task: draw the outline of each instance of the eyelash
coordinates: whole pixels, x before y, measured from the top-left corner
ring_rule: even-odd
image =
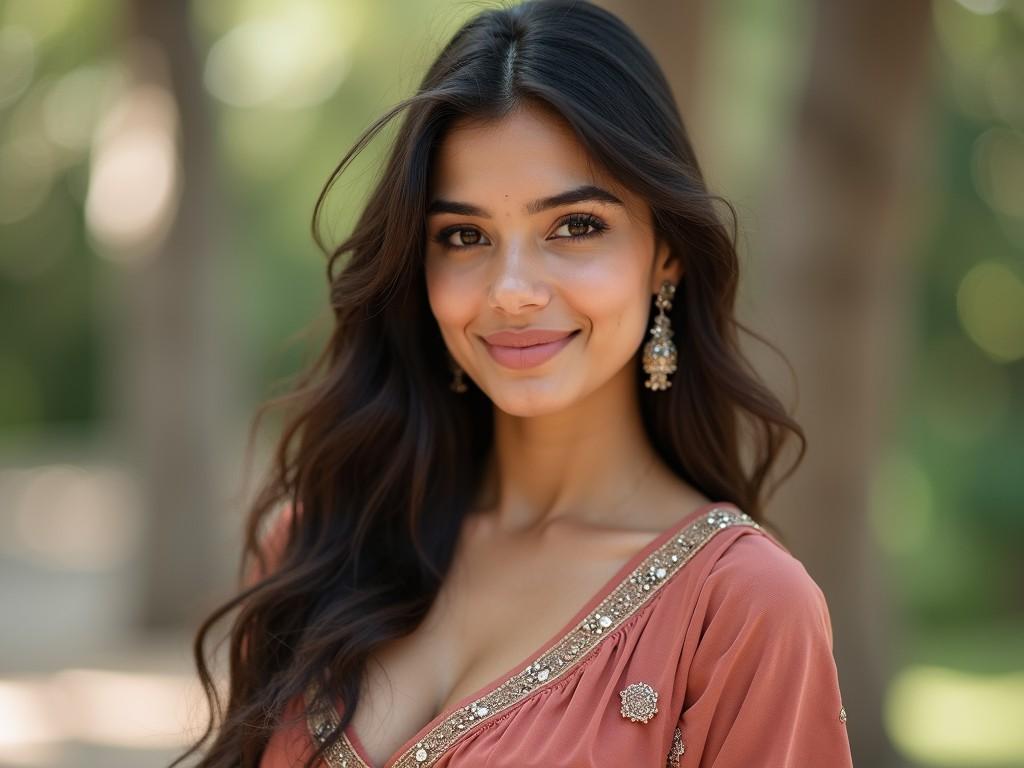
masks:
[[[580,235],[572,235],[555,239],[577,241],[602,234],[610,228],[603,220],[592,214],[573,213],[567,216],[559,222],[557,228],[567,225],[574,226],[586,225],[592,227],[593,231]],[[477,243],[466,245],[455,245],[449,242],[451,235],[461,231],[475,230],[475,227],[461,225],[446,228],[435,235],[433,239],[443,247],[449,250],[463,250],[481,245]]]

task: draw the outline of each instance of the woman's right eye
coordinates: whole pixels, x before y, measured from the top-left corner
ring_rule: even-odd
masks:
[[[438,233],[434,239],[439,243],[446,248],[455,249],[459,249],[471,247],[477,245],[486,244],[486,240],[478,229],[467,227],[450,227]],[[462,243],[452,242],[451,239],[453,235],[458,235]]]

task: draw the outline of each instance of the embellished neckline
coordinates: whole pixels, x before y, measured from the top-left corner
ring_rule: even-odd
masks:
[[[542,686],[565,675],[603,639],[637,611],[718,531],[734,525],[761,526],[730,502],[710,502],[699,507],[662,531],[624,563],[551,638],[516,665],[445,708],[404,742],[383,764],[380,768],[414,768],[430,766],[468,730],[517,704]],[[342,737],[326,755],[329,768],[374,768],[351,722]],[[314,709],[317,697],[312,685],[306,694],[309,730],[315,739],[324,740],[335,730],[340,721],[338,710],[333,707]]]

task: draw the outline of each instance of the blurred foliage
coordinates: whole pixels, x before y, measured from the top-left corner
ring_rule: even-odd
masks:
[[[1024,614],[1024,564],[1019,555],[1024,533],[1021,436],[1024,432],[1024,101],[1024,2],[935,0],[936,66],[932,127],[937,132],[926,230],[915,245],[916,307],[908,375],[893,413],[895,448],[880,460],[873,515],[876,535],[891,555],[906,614],[921,625],[977,622]],[[215,122],[226,261],[232,268],[234,291],[222,299],[230,322],[243,329],[245,372],[253,405],[268,393],[270,383],[291,375],[318,345],[287,344],[287,338],[328,311],[323,259],[308,234],[312,205],[329,172],[372,119],[409,92],[444,39],[482,4],[425,0],[224,0],[193,3],[192,24]],[[115,0],[9,1],[0,3],[0,427],[11,441],[66,426],[102,431],[110,418],[103,390],[111,363],[111,334],[106,307],[123,264],[105,257],[90,234],[84,213],[95,130],[125,79],[120,46],[131,23]],[[711,49],[718,104],[719,145],[708,150],[722,161],[725,192],[746,200],[778,139],[801,74],[801,47],[791,43],[808,32],[806,4],[761,1],[724,3],[715,10],[723,43]],[[331,196],[327,219],[333,243],[350,227],[385,147],[380,139],[348,170]],[[286,26],[294,35],[267,35]],[[779,118],[759,125],[758,114]]]
[[[891,729],[907,754],[931,765],[1009,765],[1023,749],[1018,738],[982,737],[984,725],[1006,718],[1001,702],[1024,691],[1019,643],[1024,632],[1024,0],[934,0],[935,73],[929,128],[936,133],[923,203],[926,227],[906,257],[914,261],[913,328],[892,331],[910,337],[909,360],[898,361],[901,388],[888,414],[890,444],[879,459],[871,506],[872,531],[890,558],[887,578],[897,613],[907,620],[904,672],[893,683],[887,710]],[[334,167],[360,132],[387,108],[414,89],[428,62],[460,21],[491,3],[468,0],[202,0],[189,5],[208,103],[212,106],[218,182],[218,257],[232,276],[230,293],[222,297],[223,321],[243,343],[239,373],[250,411],[319,349],[318,336],[330,327],[324,256],[314,247],[309,230],[313,202]],[[117,302],[124,272],[133,268],[105,250],[88,221],[87,206],[100,126],[126,86],[124,45],[132,27],[126,4],[117,0],[0,0],[0,441],[23,454],[36,442],[69,430],[103,436],[113,424],[110,383],[117,376]],[[806,69],[812,5],[798,0],[725,0],[711,5],[701,114],[687,115],[716,188],[735,201],[748,230]],[[353,223],[395,126],[388,129],[353,163],[328,198],[325,236],[337,244]],[[972,713],[980,730],[972,737],[959,717],[937,719],[930,703]],[[954,739],[931,724],[962,723]],[[316,320],[313,338],[295,335]],[[757,240],[743,235],[752,255]]]
[[[917,324],[909,377],[902,393],[897,435],[913,472],[893,474],[893,488],[910,476],[916,489],[895,490],[911,515],[925,522],[897,558],[897,576],[907,595],[906,607],[917,620],[932,623],[962,623],[1024,612],[1024,566],[1019,555],[1024,537],[1024,486],[1021,482],[1024,424],[1024,94],[1024,4],[946,2],[933,4],[938,51],[934,126],[938,129],[929,227],[918,253]],[[894,515],[902,504],[885,505]]]

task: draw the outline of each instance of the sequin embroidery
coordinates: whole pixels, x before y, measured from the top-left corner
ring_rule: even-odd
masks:
[[[672,743],[666,761],[666,768],[679,768],[681,756],[685,753],[685,745],[682,740],[682,735],[681,728],[677,726],[674,730]]]
[[[331,706],[326,710],[318,705],[315,686],[310,686],[305,693],[305,701],[307,709],[307,723],[310,733],[317,742],[325,742],[340,722],[337,711]],[[362,760],[349,740],[346,733],[342,733],[340,739],[327,748],[322,758],[330,768],[373,768]]]
[[[431,729],[386,768],[427,768],[471,730],[517,704],[538,688],[563,676],[572,669],[600,642],[636,612],[718,532],[732,526],[746,526],[761,529],[760,525],[745,513],[730,507],[714,507],[652,552],[634,569],[573,629],[521,671],[478,699],[454,711]],[[314,684],[306,693],[308,729],[321,742],[337,728],[341,718],[334,706],[317,706],[318,693]],[[324,755],[329,768],[372,768],[359,758],[345,734]]]

